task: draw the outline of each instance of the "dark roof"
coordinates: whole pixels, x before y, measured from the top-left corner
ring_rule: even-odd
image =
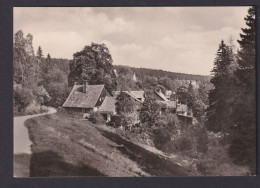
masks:
[[[115,112],[115,108],[116,98],[114,97],[110,97],[106,96],[102,104],[98,110],[100,112],[111,112],[111,113]]]
[[[86,88],[86,93],[84,93],[82,92],[83,88],[83,85],[74,85],[74,86],[69,96],[63,105],[63,107],[88,108],[94,108],[103,89],[104,89],[104,85],[87,85]]]

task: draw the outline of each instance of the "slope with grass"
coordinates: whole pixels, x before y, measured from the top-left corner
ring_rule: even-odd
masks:
[[[114,133],[95,125],[88,121],[82,121],[67,115],[58,113],[56,114],[48,115],[27,120],[25,123],[29,131],[30,138],[32,142],[32,154],[30,164],[30,176],[35,177],[58,176],[185,176],[189,174],[183,168],[160,155],[151,152],[125,139]]]

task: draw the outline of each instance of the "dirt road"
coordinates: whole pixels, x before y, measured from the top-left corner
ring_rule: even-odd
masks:
[[[31,144],[31,142],[29,138],[28,129],[25,127],[24,122],[28,119],[35,117],[42,116],[42,115],[55,113],[56,111],[55,109],[51,109],[48,113],[29,115],[24,116],[14,117],[13,133],[14,139],[13,147],[14,155],[14,177],[29,177],[29,164],[31,152],[30,148]]]

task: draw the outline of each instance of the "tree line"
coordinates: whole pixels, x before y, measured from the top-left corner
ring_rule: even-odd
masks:
[[[20,30],[14,34],[13,55],[13,71],[14,93],[13,97],[14,113],[16,115],[30,114],[42,112],[47,110],[47,106],[56,107],[61,106],[66,98],[69,92],[67,81],[67,77],[69,70],[69,60],[64,59],[51,58],[50,54],[47,54],[45,58],[41,47],[39,46],[35,54],[33,46],[33,37],[30,33],[25,36],[23,32]]]
[[[215,86],[209,93],[209,107],[207,111],[207,119],[206,126],[209,131],[220,132],[223,134],[223,145],[228,147],[229,155],[233,162],[240,165],[249,165],[252,173],[255,174],[256,166],[256,67],[256,45],[255,41],[256,37],[255,24],[255,7],[249,7],[248,14],[245,18],[247,28],[242,28],[242,32],[238,41],[240,47],[238,51],[235,51],[233,47],[222,40],[220,43],[214,62],[214,67],[212,71],[212,78],[210,82]]]

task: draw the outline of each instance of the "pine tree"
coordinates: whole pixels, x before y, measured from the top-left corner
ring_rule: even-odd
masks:
[[[214,63],[214,67],[212,71],[213,77],[210,82],[215,86],[209,93],[209,107],[207,113],[207,121],[206,126],[208,130],[215,132],[221,132],[225,134],[229,132],[229,123],[230,105],[229,101],[231,96],[230,87],[232,84],[232,80],[230,76],[229,68],[231,65],[233,60],[233,56],[232,52],[229,47],[225,44],[223,40],[222,40],[219,46]]]
[[[43,57],[43,53],[41,47],[39,45],[37,52],[37,57],[38,59],[42,59]]]
[[[51,61],[51,57],[49,53],[47,55],[47,62],[50,62]]]
[[[242,28],[242,34],[240,34],[241,40],[237,40],[240,45],[240,49],[238,53],[238,67],[235,72],[236,80],[236,91],[234,107],[232,112],[233,128],[233,139],[230,148],[229,153],[234,162],[238,164],[245,165],[249,165],[253,174],[255,174],[256,160],[256,71],[255,67],[256,61],[256,51],[255,40],[256,36],[255,27],[255,7],[249,7],[248,14],[245,18],[247,28]]]

